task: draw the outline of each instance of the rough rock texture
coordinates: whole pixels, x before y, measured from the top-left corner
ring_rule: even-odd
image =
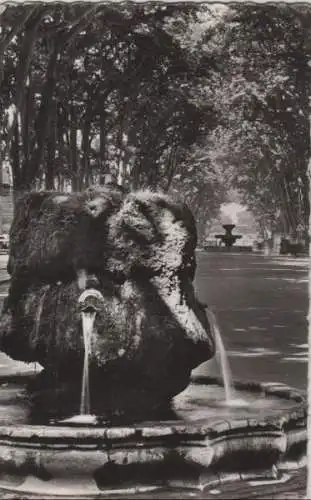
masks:
[[[84,350],[81,316],[78,299],[83,290],[89,287],[97,288],[105,297],[101,309],[97,313],[91,342],[90,367],[92,408],[101,406],[119,410],[128,407],[160,405],[185,388],[188,383],[191,370],[214,355],[214,345],[204,308],[195,297],[192,283],[195,272],[196,229],[192,214],[186,206],[176,203],[167,196],[146,191],[126,194],[116,187],[102,187],[77,194],[49,193],[30,193],[19,201],[11,231],[11,248],[8,269],[12,277],[9,295],[5,303],[0,326],[0,348],[14,358],[25,361],[39,361],[46,370],[41,377],[47,387],[66,387],[65,394],[69,391],[76,403],[79,398]]]

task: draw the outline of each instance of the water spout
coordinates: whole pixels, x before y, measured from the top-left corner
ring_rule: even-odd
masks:
[[[84,360],[81,392],[80,415],[90,415],[91,410],[90,405],[90,395],[89,372],[89,358],[91,346],[91,339],[93,331],[96,314],[103,302],[103,296],[97,289],[87,289],[79,297],[78,301],[81,311],[84,348]]]
[[[101,309],[104,299],[103,300],[103,295],[97,289],[93,288],[88,288],[82,292],[78,299],[79,306],[81,311],[93,310],[95,313]]]

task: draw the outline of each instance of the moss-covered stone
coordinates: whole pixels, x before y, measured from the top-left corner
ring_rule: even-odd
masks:
[[[11,286],[3,310],[0,327],[0,348],[14,358],[25,361],[38,361],[47,370],[41,380],[49,380],[49,390],[60,384],[78,397],[81,386],[81,376],[84,353],[81,317],[78,300],[84,289],[94,285],[103,295],[104,300],[96,316],[91,342],[90,362],[91,392],[94,401],[102,400],[110,407],[137,406],[138,402],[148,407],[166,400],[185,388],[188,383],[191,369],[214,355],[214,345],[204,307],[196,298],[192,284],[195,272],[195,257],[196,235],[195,222],[189,209],[165,195],[148,192],[124,193],[115,187],[103,187],[76,194],[48,193],[30,193],[19,201],[11,231],[11,250],[8,268],[11,275]]]

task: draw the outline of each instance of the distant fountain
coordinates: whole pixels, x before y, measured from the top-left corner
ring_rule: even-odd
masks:
[[[215,235],[215,239],[220,239],[225,245],[227,248],[231,248],[238,239],[242,238],[242,236],[240,235],[232,235],[232,231],[235,227],[235,224],[225,224],[222,226],[225,230],[225,234],[219,234]]]

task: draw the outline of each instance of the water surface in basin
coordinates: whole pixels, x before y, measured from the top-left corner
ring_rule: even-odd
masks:
[[[288,410],[292,409],[295,403],[292,400],[270,395],[266,395],[264,392],[243,390],[234,389],[232,400],[226,401],[224,395],[224,388],[218,385],[190,384],[184,391],[174,398],[173,405],[178,417],[184,420],[192,421],[217,420],[239,418],[255,418],[260,420],[272,416],[284,413]]]
[[[252,418],[261,419],[279,414],[292,408],[295,403],[291,400],[275,396],[267,396],[263,393],[247,391],[235,390],[234,399],[229,402],[225,401],[224,388],[219,385],[190,384],[184,391],[174,398],[170,407],[166,413],[155,411],[151,419],[157,421],[180,421],[199,422],[238,418]],[[34,415],[25,387],[19,382],[8,382],[0,385],[0,425],[10,425],[60,423],[64,416],[60,415],[59,421],[54,415],[48,423],[45,416],[40,422],[40,415]],[[75,415],[68,415],[69,421],[63,421],[67,425],[88,425],[106,423],[102,418],[84,417],[69,419]],[[122,424],[127,423],[123,418]]]

